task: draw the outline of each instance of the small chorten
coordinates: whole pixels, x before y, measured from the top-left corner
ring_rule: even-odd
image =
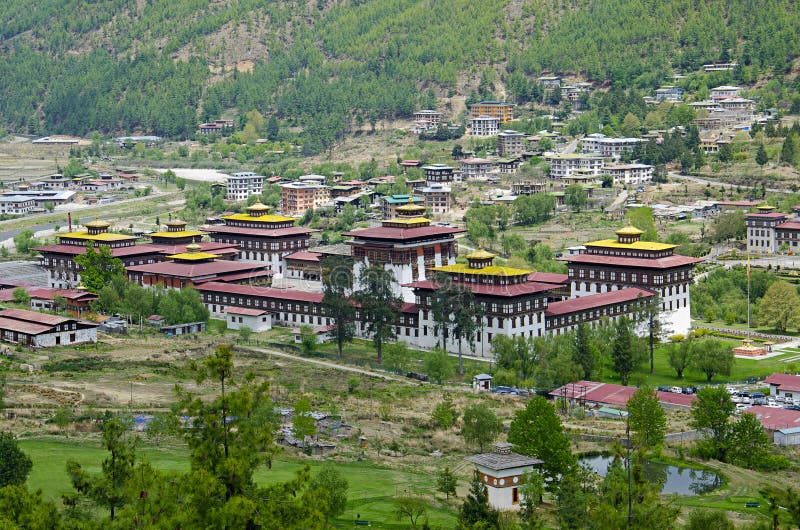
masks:
[[[641,237],[645,232],[631,225],[629,225],[614,232],[617,236],[619,244],[630,244],[635,243],[640,241]]]

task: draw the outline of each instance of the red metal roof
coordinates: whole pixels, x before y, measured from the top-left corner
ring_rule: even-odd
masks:
[[[246,272],[267,272],[274,275],[272,271],[266,270],[265,266],[255,263],[224,260],[216,260],[200,263],[188,263],[168,261],[163,262],[130,266],[125,269],[129,272],[137,272],[184,278],[195,278],[207,276],[216,276]]]
[[[465,229],[451,227],[433,226],[421,226],[419,227],[406,228],[394,227],[378,227],[352,231],[344,233],[341,235],[365,239],[398,240],[408,240],[425,238],[435,236],[440,236],[466,232]]]
[[[202,228],[203,231],[210,233],[219,233],[239,235],[245,235],[259,237],[282,237],[309,234],[315,231],[311,229],[302,227],[295,227],[271,229],[265,228],[248,228],[223,225],[207,225]]]
[[[200,242],[195,244],[199,245],[201,251],[220,255],[229,254],[239,254],[239,249],[237,245],[228,243],[208,242]],[[186,252],[186,244],[171,245],[159,244],[152,244],[162,249],[161,253],[167,255],[172,255]]]
[[[776,373],[769,376],[764,380],[765,383],[776,386],[781,390],[796,391],[800,391],[800,376]]]
[[[775,226],[776,229],[791,230],[800,230],[800,222],[796,221],[790,221],[782,223],[781,223]]]
[[[649,268],[652,269],[666,269],[695,264],[704,261],[700,258],[694,258],[686,256],[675,255],[659,258],[638,258],[589,254],[578,254],[565,257],[566,261],[573,263],[581,263],[603,265],[615,267]]]
[[[95,300],[99,297],[92,292],[63,289],[51,288],[29,288],[28,292],[31,297],[47,300],[53,300],[57,295],[69,300],[80,300],[78,299]]]
[[[279,299],[317,303],[321,303],[323,298],[323,294],[294,290],[269,287],[263,287],[247,285],[231,284],[219,282],[208,282],[201,285],[197,286],[197,290],[203,292],[222,293]]]
[[[307,261],[319,263],[322,254],[315,252],[300,251],[288,255],[283,259],[289,260],[289,259],[301,261]]]
[[[615,405],[624,407],[637,388],[632,386],[624,386],[616,384],[587,381],[570,383],[550,392],[549,395],[555,398],[580,399],[587,401],[603,404]],[[691,395],[657,391],[659,402],[674,405],[689,407],[693,401],[697,399],[696,395]]]
[[[795,427],[800,427],[800,411],[791,410],[761,406],[752,406],[744,412],[754,414],[760,421],[764,429],[773,431],[779,429]]]
[[[407,302],[402,304],[401,311],[403,313],[414,314],[418,314],[418,307],[413,303],[409,303]]]
[[[554,302],[549,303],[545,313],[548,316],[553,316],[562,315],[584,311],[613,304],[628,302],[655,296],[654,292],[638,288],[626,288],[618,290],[578,297],[562,301]]]
[[[261,309],[250,308],[238,307],[227,307],[225,312],[231,314],[236,314],[246,316],[259,316],[270,313],[269,311]]]
[[[5,318],[0,315],[0,330],[8,330],[31,335],[37,335],[52,330],[52,326],[17,320],[12,318]]]
[[[774,219],[781,218],[785,218],[787,214],[780,212],[770,212],[768,213],[749,213],[745,215],[748,218],[754,217],[755,218],[770,218]]]
[[[561,284],[565,285],[569,283],[569,276],[566,274],[551,273],[541,272],[533,272],[528,275],[528,280],[542,283]]]
[[[0,317],[10,318],[15,320],[26,321],[44,325],[52,326],[75,320],[73,319],[32,311],[20,309],[5,309],[0,312]]]
[[[478,295],[506,297],[513,297],[549,291],[555,288],[553,284],[548,284],[536,282],[527,282],[519,284],[503,285],[494,285],[478,284],[459,282],[452,282],[452,284],[468,288],[473,294]],[[429,280],[424,280],[402,285],[402,286],[422,289],[435,290],[439,288],[438,284]]]

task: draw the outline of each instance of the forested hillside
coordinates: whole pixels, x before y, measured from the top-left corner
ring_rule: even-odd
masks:
[[[192,135],[199,120],[212,119],[234,109],[242,113],[255,109],[305,129],[301,140],[309,153],[324,149],[349,128],[395,116],[407,116],[416,108],[436,105],[436,98],[459,93],[474,97],[503,96],[522,102],[529,98],[532,80],[541,73],[578,74],[595,81],[647,90],[664,82],[676,71],[689,72],[710,61],[734,59],[743,66],[734,73],[737,82],[750,82],[767,75],[783,80],[800,51],[800,11],[792,0],[548,0],[319,0],[310,2],[254,0],[97,0],[89,3],[81,0],[0,1],[0,48],[0,124],[14,131],[35,133],[148,132],[178,138]],[[248,68],[236,70],[235,63],[248,60]]]

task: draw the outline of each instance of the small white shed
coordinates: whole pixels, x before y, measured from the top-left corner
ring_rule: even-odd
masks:
[[[779,446],[784,445],[784,446],[793,445],[800,445],[800,427],[779,429],[774,432],[774,443]]]
[[[270,312],[266,310],[251,308],[233,307],[229,307],[225,309],[227,329],[238,330],[244,327],[248,328],[254,332],[260,332],[270,330],[272,326],[272,316]]]
[[[518,510],[523,500],[521,489],[523,476],[541,466],[544,461],[537,459],[511,452],[511,444],[505,443],[496,443],[493,452],[477,455],[467,459],[474,464],[479,479],[487,488],[489,505],[498,510]]]
[[[473,376],[473,391],[477,392],[486,391],[490,391],[491,385],[492,376],[484,373]]]

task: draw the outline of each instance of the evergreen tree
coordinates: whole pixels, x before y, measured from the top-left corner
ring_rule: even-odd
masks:
[[[587,323],[580,322],[577,327],[574,333],[572,358],[575,363],[581,366],[583,370],[583,378],[587,380],[591,378],[591,375],[594,369],[595,359],[595,349],[592,344],[591,338],[591,332]]]
[[[458,528],[466,530],[476,527],[476,525],[481,524],[481,528],[488,530],[496,529],[498,523],[499,513],[490,507],[488,501],[488,491],[486,487],[480,480],[476,472],[470,484],[470,490],[459,511],[458,522]]]
[[[768,162],[768,156],[763,143],[761,143],[758,148],[755,158],[757,164],[762,167]]]
[[[333,334],[336,340],[339,358],[342,359],[343,344],[352,340],[355,332],[353,321],[355,314],[355,309],[348,298],[348,294],[352,289],[353,284],[352,269],[343,257],[334,256],[324,258],[321,264],[322,272],[323,294],[322,306],[326,316],[333,322]]]
[[[635,337],[632,328],[631,320],[624,316],[620,316],[614,324],[615,331],[613,340],[611,353],[614,370],[620,375],[621,384],[627,385],[629,376],[633,371],[636,365],[634,347]]]
[[[0,432],[0,488],[12,485],[16,485],[23,486],[25,483],[32,467],[32,461],[24,452],[19,449],[16,439],[11,433],[5,432]]]
[[[791,134],[784,138],[781,151],[781,163],[788,165],[792,165],[794,161],[795,154],[794,149],[794,139],[795,135]]]
[[[359,279],[361,289],[354,294],[354,298],[360,305],[361,318],[367,334],[371,336],[377,352],[377,360],[379,365],[382,361],[382,351],[383,343],[396,337],[395,328],[396,321],[399,317],[402,299],[394,293],[392,285],[395,280],[393,273],[379,266],[373,266],[362,270]]]

